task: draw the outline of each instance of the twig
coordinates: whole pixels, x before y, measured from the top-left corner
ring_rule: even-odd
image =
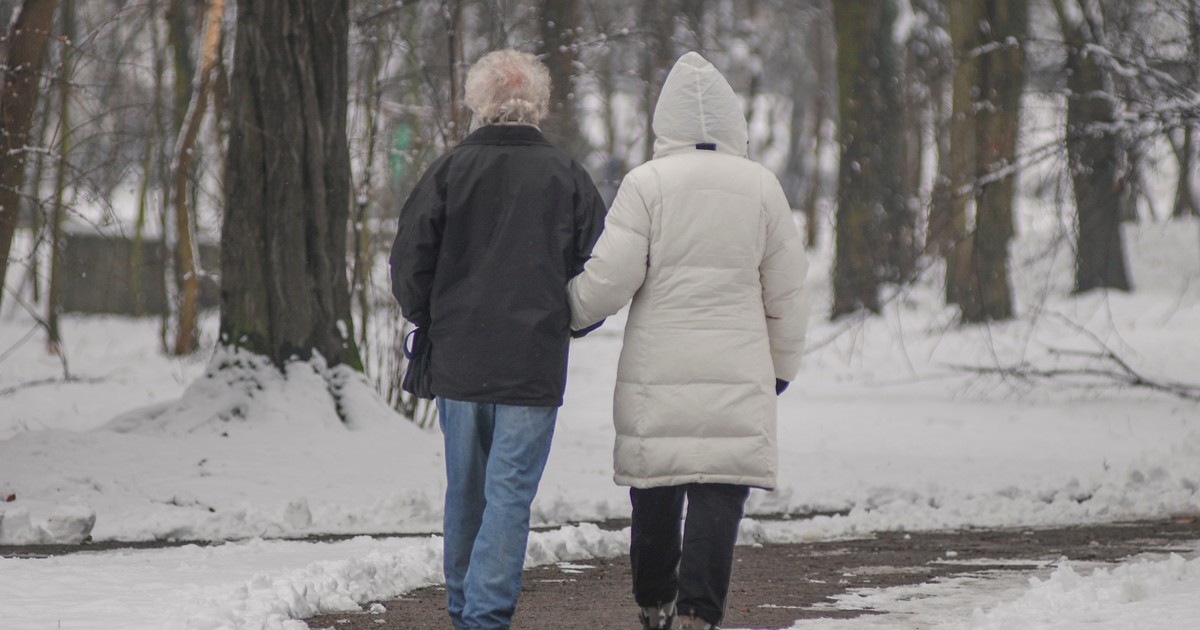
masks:
[[[98,378],[85,378],[67,377],[63,378],[53,377],[48,378],[38,379],[17,384],[0,390],[0,397],[6,397],[26,388],[57,384],[91,384],[103,382],[106,379]]]
[[[38,327],[42,328],[49,333],[50,329],[49,323],[44,319],[16,292],[6,288],[6,290],[16,303],[19,304],[36,323]],[[59,358],[63,371],[63,381],[72,381],[68,360],[64,350],[59,343],[54,354]]]
[[[3,362],[4,360],[28,341],[40,327],[40,325],[34,324],[24,336],[2,353],[0,353],[0,362]]]

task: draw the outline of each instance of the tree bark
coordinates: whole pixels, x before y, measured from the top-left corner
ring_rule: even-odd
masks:
[[[0,306],[3,302],[3,290],[13,238],[19,221],[22,184],[24,179],[30,128],[37,102],[40,77],[54,12],[59,0],[25,0],[10,30],[4,60],[5,71],[0,92]]]
[[[369,223],[369,211],[374,191],[373,177],[375,168],[382,94],[380,72],[382,61],[380,51],[381,44],[378,36],[372,33],[376,37],[368,45],[365,62],[360,68],[358,91],[361,96],[363,113],[366,123],[366,144],[360,179],[356,187],[351,226],[353,246],[353,265],[351,271],[350,287],[352,303],[357,302],[360,326],[358,340],[360,350],[365,353],[370,346],[367,334],[372,309],[370,283],[372,264],[371,248],[372,232]]]
[[[41,304],[43,295],[40,250],[45,240],[44,232],[49,215],[40,198],[40,190],[47,164],[52,156],[47,155],[47,151],[38,151],[36,156],[32,170],[24,186],[24,196],[32,203],[31,222],[32,246],[30,252],[27,278],[31,289],[31,299],[33,304]],[[43,110],[36,130],[31,138],[44,148],[50,145],[49,134],[53,133],[50,116]]]
[[[1184,122],[1181,142],[1177,143],[1173,138],[1169,138],[1177,157],[1179,172],[1172,215],[1176,217],[1193,216],[1200,216],[1200,199],[1195,188],[1195,177],[1197,154],[1197,124],[1195,120]],[[1188,6],[1188,70],[1191,88],[1200,92],[1200,2],[1191,2]]]
[[[1028,8],[1026,0],[987,0],[983,5],[985,22],[989,28],[983,42],[984,52],[979,55],[978,93],[980,101],[976,108],[975,145],[976,149],[975,194],[976,217],[970,263],[971,282],[966,287],[968,292],[960,303],[964,320],[970,322],[1010,319],[1014,315],[1008,265],[1008,245],[1014,235],[1015,165],[1020,103],[1024,84],[1025,68],[1022,44],[1026,37]]]
[[[195,5],[202,0],[168,0],[165,16],[168,28],[168,41],[172,49],[174,78],[173,85],[173,129],[177,131],[182,128],[185,114],[192,99],[193,80],[196,74],[195,63],[192,57],[190,47],[193,40],[192,11],[188,5]]]
[[[50,278],[46,299],[46,318],[47,348],[50,353],[57,355],[61,353],[61,334],[59,323],[62,251],[64,237],[63,226],[65,219],[64,195],[67,182],[68,159],[71,149],[72,132],[70,115],[72,54],[74,46],[75,26],[74,0],[63,0],[61,10],[62,33],[59,93],[59,144],[56,170],[53,215],[51,221]]]
[[[834,296],[832,316],[836,317],[862,310],[879,312],[878,284],[879,217],[881,213],[880,163],[883,159],[879,142],[882,122],[876,107],[880,100],[872,66],[877,60],[878,26],[881,20],[881,6],[873,0],[845,0],[833,3],[836,36],[841,156],[839,170],[836,222],[836,255],[834,267]]]
[[[945,166],[935,188],[928,232],[929,249],[942,255],[946,262],[946,303],[961,305],[972,290],[973,276],[970,272],[972,242],[967,239],[967,212],[971,200],[976,168],[976,106],[975,91],[979,83],[980,61],[973,52],[982,42],[979,24],[983,17],[982,7],[977,2],[948,2],[948,11],[954,61],[951,101],[950,144],[948,154],[941,157]]]
[[[1120,228],[1122,219],[1122,195],[1127,184],[1128,164],[1124,137],[1110,126],[1116,119],[1111,86],[1103,67],[1087,49],[1090,44],[1099,44],[1099,35],[1086,20],[1078,20],[1067,14],[1062,0],[1055,0],[1066,45],[1066,60],[1068,96],[1066,134],[1068,156],[1077,216],[1077,234],[1075,292],[1079,293],[1098,288],[1130,291],[1131,285],[1126,268]]]
[[[789,119],[787,160],[781,182],[792,209],[802,209],[806,217],[806,223],[811,223],[812,217],[804,202],[806,187],[811,185],[812,171],[808,164],[812,161],[812,151],[808,141],[806,121],[814,115],[806,105],[806,101],[812,100],[809,92],[801,88],[799,81],[793,81],[791,92],[791,109]]]
[[[919,185],[912,179],[918,174],[909,169],[913,162],[910,156],[907,102],[903,94],[906,82],[903,48],[896,44],[894,32],[899,9],[896,0],[884,0],[879,3],[880,15],[873,34],[876,64],[871,74],[879,99],[872,105],[876,108],[873,114],[890,123],[877,125],[880,159],[878,163],[880,206],[883,212],[880,239],[879,268],[882,280],[893,283],[908,283],[916,276],[916,213],[909,203],[912,192]]]
[[[224,185],[226,213],[222,229],[221,343],[267,356],[281,367],[292,358],[306,360],[319,353],[329,365],[345,364],[361,371],[361,362],[354,338],[346,263],[347,232],[350,198],[350,169],[346,129],[348,53],[348,0],[260,0],[239,2],[231,95],[230,144]]]
[[[173,351],[176,355],[189,354],[196,349],[196,323],[198,303],[199,272],[197,264],[197,249],[191,229],[192,213],[188,207],[188,186],[196,140],[204,117],[208,94],[219,59],[219,48],[225,5],[225,0],[209,0],[206,17],[201,64],[193,83],[192,96],[177,139],[172,165],[173,179],[171,189],[177,238],[176,247],[178,270],[182,284],[178,326]]]
[[[1190,216],[1200,216],[1200,201],[1197,197],[1194,185],[1197,146],[1196,139],[1196,128],[1191,124],[1187,124],[1182,131],[1182,141],[1177,143],[1174,138],[1168,138],[1176,155],[1179,173],[1176,188],[1176,192],[1171,216],[1178,218]]]
[[[146,306],[142,282],[144,274],[143,264],[144,234],[148,211],[152,174],[155,170],[154,157],[163,133],[162,116],[162,89],[165,66],[159,44],[159,29],[157,21],[157,0],[150,0],[148,21],[151,37],[154,79],[151,109],[151,136],[145,139],[141,164],[142,176],[138,192],[138,206],[130,258],[130,290],[135,316],[142,316]]]
[[[579,25],[579,0],[543,0],[540,12],[540,28],[541,44],[539,53],[549,71],[551,79],[550,110],[548,117],[542,122],[541,128],[550,142],[577,160],[582,160],[589,150],[581,134],[576,114],[575,67],[578,57],[578,50],[576,42],[576,29]]]
[[[820,219],[820,197],[823,182],[821,161],[825,146],[825,123],[828,118],[828,106],[834,82],[831,73],[827,35],[831,17],[827,11],[822,11],[819,17],[813,19],[813,36],[815,43],[817,86],[813,96],[812,136],[813,144],[808,172],[807,191],[803,208],[806,218],[805,243],[809,249],[814,249],[818,246]]]

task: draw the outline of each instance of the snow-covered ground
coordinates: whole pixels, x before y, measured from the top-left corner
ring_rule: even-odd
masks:
[[[289,628],[288,618],[398,594],[438,579],[438,540],[433,537],[317,543],[271,540],[320,533],[438,533],[443,489],[440,434],[417,428],[385,409],[356,375],[306,364],[293,366],[286,379],[253,367],[251,358],[231,355],[170,359],[158,352],[157,321],[69,316],[63,324],[72,382],[57,382],[63,365],[45,354],[33,320],[8,300],[0,317],[0,544],[47,542],[90,534],[96,540],[239,539],[223,546],[93,553],[38,560],[0,559],[0,624],[5,628]],[[1200,513],[1200,404],[1091,375],[1038,381],[973,373],[964,368],[1009,367],[1118,370],[1114,362],[1079,353],[1109,348],[1149,380],[1200,384],[1200,237],[1196,221],[1138,225],[1127,234],[1136,293],[1069,296],[1071,251],[1048,230],[1028,230],[1013,249],[1019,320],[989,327],[960,328],[940,302],[936,268],[914,289],[890,297],[882,316],[829,323],[816,312],[803,374],[780,400],[781,483],[777,492],[752,494],[750,513],[841,512],[787,523],[749,521],[742,542],[815,540],[882,530],[1081,523]],[[1141,559],[1095,573],[1068,561],[1042,571],[1036,581],[970,580],[921,586],[917,612],[911,592],[860,593],[908,620],[898,627],[1006,628],[1128,627],[1090,624],[1092,619],[1139,619],[1137,627],[1168,628],[1173,614],[1200,618],[1200,562],[1193,555]],[[611,482],[611,396],[622,321],[573,344],[568,391],[533,517],[540,526],[628,516],[627,493]],[[582,525],[537,534],[530,549],[530,564],[620,553],[627,536]],[[814,254],[811,278],[817,305],[829,304],[829,252]],[[849,622],[810,622],[800,628],[871,627],[886,617]],[[333,388],[356,421],[340,424],[327,393]],[[223,362],[242,366],[213,372]],[[214,320],[203,322],[211,340]]]

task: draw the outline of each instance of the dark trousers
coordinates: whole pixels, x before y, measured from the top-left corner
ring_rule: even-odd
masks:
[[[656,606],[676,600],[679,617],[694,615],[715,626],[719,624],[724,612],[732,569],[734,547],[749,488],[741,485],[694,483],[683,485],[644,489],[632,488],[630,492],[632,507],[631,557],[634,597],[640,607]],[[682,535],[680,529],[685,496],[688,504]]]

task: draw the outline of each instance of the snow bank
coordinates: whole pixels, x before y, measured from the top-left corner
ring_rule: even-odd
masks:
[[[291,363],[283,373],[262,358],[235,351],[216,352],[204,373],[175,398],[124,413],[91,431],[27,431],[0,443],[0,494],[15,496],[12,502],[0,504],[0,545],[81,541],[89,535],[97,539],[167,539],[180,540],[296,536],[318,533],[431,532],[440,529],[441,468],[439,436],[419,429],[383,404],[363,375],[339,366],[330,370],[319,360]],[[354,422],[344,423],[341,416],[352,414]]]
[[[1068,630],[1124,630],[1130,628],[1185,628],[1195,625],[1200,591],[1200,556],[1189,560],[1172,552],[1166,559],[1139,559],[1111,568],[1097,568],[1086,574],[1077,571],[1070,562],[1063,563],[1046,579],[1030,578],[1030,590],[1017,600],[1005,603],[985,612],[976,610],[969,624],[970,630],[1004,630],[1010,628]]]
[[[102,428],[119,433],[164,434],[168,435],[223,434],[235,427],[253,426],[257,430],[268,427],[285,428],[290,431],[312,431],[319,432],[342,429],[341,400],[349,382],[366,380],[360,373],[353,381],[346,374],[352,370],[329,369],[318,355],[311,361],[293,361],[279,371],[266,357],[219,345],[204,374],[187,387],[179,399],[122,414]],[[390,410],[385,410],[386,416],[395,416]]]
[[[870,614],[848,619],[816,619],[799,621],[792,627],[804,630],[863,630],[869,628],[926,628],[936,630],[1120,630],[1131,628],[1192,628],[1200,611],[1200,557],[1195,549],[1185,554],[1148,554],[1111,566],[1060,559],[1049,569],[1037,569],[1034,577],[1024,577],[1018,572],[987,571],[898,587],[858,589],[837,595],[831,603],[814,607],[818,610],[867,610]]]
[[[235,628],[273,630],[304,630],[308,626],[295,620],[326,613],[361,610],[361,605],[371,601],[391,599],[411,590],[442,582],[441,538],[433,537],[397,552],[387,553],[373,551],[361,558],[313,563],[295,571],[260,573],[244,584],[232,587],[210,589],[173,620],[168,627],[192,630],[216,630],[220,628]],[[617,532],[604,531],[591,524],[531,534],[525,561],[527,567],[597,557],[613,557],[625,553],[628,548],[628,530]]]
[[[26,508],[20,507],[0,513],[0,544],[23,545],[52,544],[80,544],[89,539],[96,520],[96,514],[91,508],[76,501],[72,501],[55,507],[43,518],[35,519]]]

